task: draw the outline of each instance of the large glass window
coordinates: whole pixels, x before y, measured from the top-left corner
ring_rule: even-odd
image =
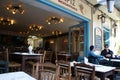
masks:
[[[106,28],[104,28],[104,33],[103,31],[104,37],[104,44],[106,44],[110,45],[110,30]]]

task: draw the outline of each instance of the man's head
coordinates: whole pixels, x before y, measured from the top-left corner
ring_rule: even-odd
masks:
[[[108,49],[109,45],[108,47],[108,44],[105,44],[104,47],[106,49]]]
[[[95,48],[94,47],[92,44],[90,47],[90,51],[91,51]]]

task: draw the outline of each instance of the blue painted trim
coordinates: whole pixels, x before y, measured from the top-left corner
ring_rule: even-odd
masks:
[[[85,56],[87,57],[89,52],[90,40],[90,22],[84,22],[85,30],[84,34],[85,36],[84,37],[85,39],[84,50],[85,48],[84,55]]]
[[[71,48],[71,40],[70,42],[71,38],[71,28],[69,28],[68,37],[68,54],[71,54],[71,50],[70,52]]]

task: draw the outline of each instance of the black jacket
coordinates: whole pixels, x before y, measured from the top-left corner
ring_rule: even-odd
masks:
[[[108,53],[105,49],[103,51],[102,49],[101,55],[107,58],[112,58],[113,54],[113,53],[114,52],[109,49]],[[108,57],[105,55],[110,54],[111,56],[112,57]]]

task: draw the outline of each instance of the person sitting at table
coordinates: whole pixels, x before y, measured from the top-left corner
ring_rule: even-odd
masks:
[[[100,55],[97,55],[95,52],[94,46],[92,44],[90,47],[90,51],[88,55],[88,62],[95,64],[99,64],[99,62],[101,59],[102,61],[104,57]]]
[[[108,44],[105,44],[104,46],[104,50],[101,51],[101,55],[105,57],[106,58],[112,58],[113,55],[113,51],[108,48],[109,47]]]

